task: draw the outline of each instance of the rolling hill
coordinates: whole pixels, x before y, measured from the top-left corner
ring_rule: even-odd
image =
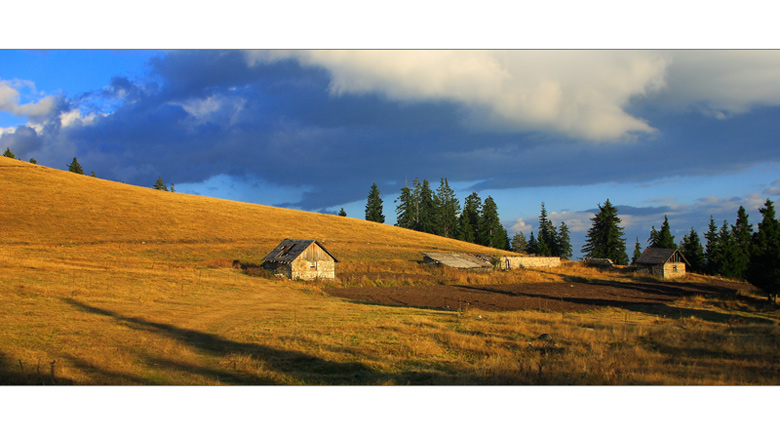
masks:
[[[609,292],[610,284],[643,293],[643,301],[652,300],[662,286],[646,286],[651,278],[634,276],[623,271],[599,272],[569,262],[556,271],[454,272],[419,264],[421,251],[447,251],[495,254],[493,249],[362,220],[214,199],[122,184],[3,158],[0,164],[0,384],[115,385],[226,385],[269,384],[337,385],[480,384],[756,384],[780,382],[777,313],[747,296],[734,295],[730,287],[696,277],[686,282],[688,288],[705,287],[717,296],[667,297],[652,303],[613,305],[603,303],[572,311],[549,311],[540,303],[538,309],[510,311],[435,307],[396,306],[395,287],[429,285],[457,285],[461,294],[485,292],[550,299],[542,286],[509,294],[498,283],[556,282],[562,288],[598,281],[600,291]],[[284,238],[318,239],[340,260],[336,282],[294,282],[259,272],[253,267]],[[385,287],[380,302],[332,297],[328,289],[350,287]],[[577,298],[568,298],[562,306],[582,305]],[[247,270],[232,267],[237,259]]]

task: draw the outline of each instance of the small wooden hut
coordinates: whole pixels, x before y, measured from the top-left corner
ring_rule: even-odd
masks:
[[[678,249],[648,248],[636,261],[637,272],[651,274],[663,278],[672,278],[685,276],[686,272],[686,264],[690,265],[687,260]]]
[[[292,279],[310,280],[319,279],[335,279],[337,259],[319,242],[315,240],[285,239],[264,258],[263,267],[279,275],[283,275]]]

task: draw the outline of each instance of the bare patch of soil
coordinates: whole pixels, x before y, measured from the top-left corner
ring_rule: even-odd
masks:
[[[606,282],[590,283],[568,282],[489,285],[445,285],[362,288],[332,288],[326,290],[330,295],[370,303],[455,310],[474,308],[490,311],[534,310],[555,311],[581,311],[608,306],[629,308],[633,306],[668,303],[680,298],[697,294],[721,294],[732,295],[739,290],[750,291],[755,289],[748,284],[724,281],[712,280],[705,283],[671,282]]]

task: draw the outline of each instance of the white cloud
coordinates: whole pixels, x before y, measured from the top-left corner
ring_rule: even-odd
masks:
[[[30,87],[34,92],[34,86],[31,82],[23,81],[0,81],[0,111],[6,112],[19,116],[42,117],[48,116],[56,109],[57,103],[57,98],[52,96],[46,96],[35,102],[20,104],[20,94],[18,89],[24,87]]]
[[[302,65],[325,68],[331,75],[330,90],[334,95],[378,93],[397,101],[447,101],[459,104],[469,109],[468,124],[474,127],[520,131],[543,131],[559,133],[570,137],[598,141],[625,140],[638,133],[651,133],[657,130],[647,122],[625,111],[631,100],[643,99],[652,104],[688,110],[692,108],[719,119],[725,119],[764,105],[780,105],[780,51],[712,50],[649,51],[645,50],[531,50],[499,51],[393,50],[308,51],[247,52],[249,65],[294,58]]]
[[[528,224],[522,219],[517,219],[513,225],[509,228],[510,232],[522,232],[526,237],[530,235],[530,233],[534,228],[532,225]]]
[[[681,107],[693,107],[708,115],[721,119],[746,112],[758,106],[780,104],[780,51],[772,50],[731,50],[701,51],[681,50],[670,52],[670,63],[666,80],[668,86],[658,97],[666,103]]]
[[[239,121],[247,101],[245,98],[232,96],[215,94],[204,98],[194,98],[178,103],[182,108],[195,118],[197,123],[216,122],[222,122],[231,125]]]
[[[74,109],[68,112],[63,112],[60,116],[60,123],[62,127],[77,127],[90,125],[94,123],[98,115],[94,114],[90,114],[83,117],[79,109]]]
[[[334,95],[377,92],[397,101],[418,101],[427,100],[448,101],[464,105],[470,109],[472,125],[521,131],[538,130],[561,133],[573,137],[599,141],[620,139],[631,133],[655,131],[646,122],[625,112],[623,108],[631,98],[647,95],[663,87],[668,56],[658,52],[640,51],[357,51],[296,51],[248,52],[247,57],[249,64],[295,58],[304,66],[325,67],[331,74],[330,90]]]

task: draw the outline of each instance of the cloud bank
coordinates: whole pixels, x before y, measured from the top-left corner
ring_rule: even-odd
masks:
[[[83,94],[63,97],[38,95],[32,82],[0,81],[0,111],[26,118],[26,125],[2,126],[0,147],[60,169],[76,155],[87,171],[95,170],[97,176],[140,185],[150,185],[161,175],[165,181],[205,192],[216,185],[246,199],[254,185],[277,192],[255,201],[318,211],[365,198],[367,187],[376,182],[387,195],[415,177],[466,183],[476,180],[473,189],[581,185],[611,182],[644,182],[680,175],[704,175],[738,171],[762,162],[780,162],[780,124],[780,56],[778,52],[612,51],[168,51],[150,59],[148,76],[134,80],[118,75],[109,82]]]

